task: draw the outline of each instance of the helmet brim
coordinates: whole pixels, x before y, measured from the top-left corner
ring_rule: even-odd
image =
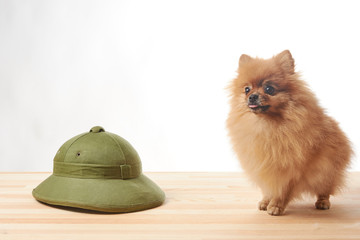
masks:
[[[35,199],[41,202],[53,205],[65,206],[105,212],[133,212],[153,208],[161,205],[165,199],[165,194],[157,185],[142,173],[139,177],[125,180],[119,179],[87,179],[66,177],[51,175],[34,189],[32,193]]]

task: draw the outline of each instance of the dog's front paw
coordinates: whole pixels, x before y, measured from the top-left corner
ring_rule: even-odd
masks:
[[[278,206],[277,206],[271,205],[273,206],[268,206],[267,209],[267,213],[270,215],[275,216],[279,216],[283,214],[284,210],[284,209]]]
[[[269,200],[263,200],[259,202],[258,206],[259,210],[266,211],[269,204]]]

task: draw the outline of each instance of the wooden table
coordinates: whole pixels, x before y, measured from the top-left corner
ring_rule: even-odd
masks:
[[[31,195],[32,190],[51,173],[0,173],[0,240],[20,239],[25,240],[56,240],[81,239],[92,240],[127,239],[138,240],[154,239],[158,240],[185,239],[217,239],[221,240],[236,239],[360,239],[360,173],[350,173],[348,188],[340,195],[332,198],[332,208],[326,211],[316,210],[314,206],[315,199],[307,198],[305,200],[291,203],[284,216],[278,217],[270,216],[265,212],[257,210],[257,203],[261,196],[259,190],[252,186],[242,173],[146,173],[146,175],[158,183],[167,195],[167,201],[160,207],[146,211],[124,214],[103,214],[66,208],[53,207],[37,202]]]

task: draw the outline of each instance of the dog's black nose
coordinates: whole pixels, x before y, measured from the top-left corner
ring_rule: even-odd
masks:
[[[256,94],[251,94],[249,97],[249,101],[250,103],[254,103],[258,100],[259,96]]]

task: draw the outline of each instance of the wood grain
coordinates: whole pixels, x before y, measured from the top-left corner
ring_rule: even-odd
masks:
[[[51,173],[0,173],[0,240],[73,240],[84,239],[88,240],[129,239],[201,239],[205,240],[259,239],[360,239],[360,173],[350,173],[347,188],[340,195],[331,198],[333,208],[324,211],[316,210],[314,206],[315,199],[308,197],[301,201],[294,202],[290,204],[284,216],[278,217],[270,216],[265,212],[257,210],[257,203],[261,196],[260,191],[251,185],[242,173],[145,173],[165,191],[167,198],[165,203],[160,207],[146,211],[124,214],[103,214],[70,208],[54,207],[37,202],[31,195],[32,190]]]

